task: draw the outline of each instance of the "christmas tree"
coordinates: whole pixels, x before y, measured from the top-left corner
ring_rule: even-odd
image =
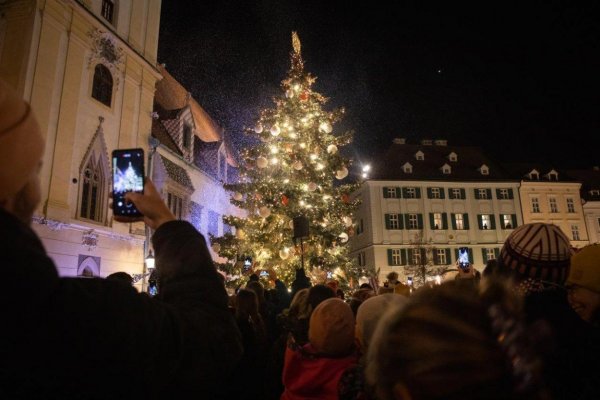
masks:
[[[273,269],[279,278],[288,284],[294,279],[295,269],[303,267],[324,280],[327,274],[345,284],[354,274],[356,264],[348,256],[348,237],[353,234],[353,213],[359,202],[350,200],[350,193],[357,188],[356,184],[342,184],[342,180],[347,177],[351,161],[338,150],[352,141],[352,132],[335,135],[333,125],[341,119],[344,113],[343,109],[327,111],[322,108],[328,99],[311,89],[316,79],[304,70],[300,42],[297,34],[292,32],[291,68],[286,79],[281,82],[282,94],[274,98],[275,107],[263,110],[254,128],[245,132],[259,139],[257,145],[241,150],[240,183],[224,185],[232,194],[231,203],[247,211],[247,217],[224,216],[224,222],[235,228],[235,233],[211,238],[213,249],[229,262],[219,266],[231,276],[241,277],[251,262],[253,272]],[[309,225],[309,236],[300,241],[294,239],[293,220],[297,217],[306,217]]]

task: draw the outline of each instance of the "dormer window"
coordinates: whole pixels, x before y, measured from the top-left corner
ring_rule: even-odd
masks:
[[[539,180],[539,172],[535,169],[533,169],[528,175],[530,180]]]
[[[546,176],[549,181],[558,181],[558,174],[555,170],[551,170]]]
[[[444,175],[445,174],[449,174],[451,173],[451,169],[450,165],[446,164],[444,164],[441,168],[441,169]]]
[[[600,196],[600,190],[596,189],[594,189],[589,191],[590,195],[594,197],[599,196]]]
[[[449,161],[453,162],[457,162],[457,154],[455,152],[451,152],[448,156]]]
[[[417,160],[421,161],[424,160],[424,153],[422,151],[418,151],[415,155],[416,160]]]
[[[489,169],[487,165],[483,164],[479,169],[479,171],[481,174],[482,175],[489,175]]]
[[[411,164],[407,162],[402,166],[403,172],[407,174],[411,174],[412,172],[412,166]]]

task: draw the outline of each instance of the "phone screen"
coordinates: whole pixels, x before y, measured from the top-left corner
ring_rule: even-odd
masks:
[[[243,268],[244,272],[246,272],[250,270],[252,265],[252,259],[251,257],[247,257],[244,259],[244,263]]]
[[[264,270],[260,272],[260,276],[263,277],[268,277],[269,275],[268,271]]]
[[[466,269],[470,266],[468,248],[464,247],[460,247],[462,248],[459,248],[458,257],[458,263],[461,268]]]
[[[138,217],[142,215],[135,207],[132,203],[127,203],[124,197],[127,192],[134,192],[143,193],[144,189],[144,154],[143,149],[121,149],[113,151],[112,155],[113,175],[113,211],[115,215],[119,216]]]
[[[158,293],[158,291],[157,282],[154,280],[150,280],[149,283],[148,290],[148,294],[153,297],[154,296]]]

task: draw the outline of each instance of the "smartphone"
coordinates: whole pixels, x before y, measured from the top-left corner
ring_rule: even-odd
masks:
[[[113,212],[115,216],[138,217],[143,216],[132,203],[125,202],[125,193],[130,192],[144,193],[144,151],[140,148],[135,149],[117,149],[112,152],[113,180]]]
[[[252,258],[248,256],[244,259],[243,270],[244,272],[248,272],[251,268],[252,264]]]
[[[326,275],[327,279],[333,279],[333,273],[330,271],[328,271]]]
[[[268,271],[264,270],[262,271],[261,271],[259,275],[261,276],[259,277],[269,277],[269,275]]]
[[[458,251],[458,264],[460,268],[467,271],[470,265],[468,248],[466,247],[460,247]]]
[[[158,293],[158,289],[156,280],[149,280],[148,293],[151,297],[154,297]]]
[[[407,277],[407,284],[410,286],[414,285],[413,284],[413,278],[411,277]]]

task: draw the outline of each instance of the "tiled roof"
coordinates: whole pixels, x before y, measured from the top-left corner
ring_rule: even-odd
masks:
[[[221,142],[214,142],[206,143],[195,137],[194,142],[194,164],[212,177],[216,179],[218,178],[218,152]]]
[[[587,169],[585,170],[571,170],[565,171],[569,176],[576,179],[582,183],[581,192],[581,197],[587,201],[600,201],[600,195],[596,195],[592,196],[589,190],[600,190],[600,170],[596,169]]]
[[[163,77],[156,85],[155,101],[165,110],[170,111],[176,110],[177,111],[189,105],[193,116],[197,135],[205,142],[212,142],[221,140],[222,136],[222,130],[200,105],[178,81],[171,75],[166,70],[162,65],[158,67]],[[160,118],[165,118],[161,114]]]
[[[547,174],[553,170],[558,174],[558,182],[572,182],[578,180],[567,174],[565,171],[550,164],[532,163],[503,163],[502,165],[507,172],[516,179],[534,182],[538,180],[529,178],[529,173],[535,169],[539,173],[539,181],[549,182]]]
[[[171,179],[189,189],[194,190],[191,180],[186,170],[168,159],[161,155],[161,159],[166,171],[168,175]]]
[[[152,136],[159,140],[161,144],[165,146],[180,156],[184,156],[183,155],[179,148],[172,138],[166,130],[161,121],[153,119],[152,122]]]
[[[517,180],[512,177],[498,164],[487,157],[479,147],[463,146],[408,144],[393,143],[382,157],[372,165],[371,179],[378,180],[428,180],[451,181],[506,181]],[[451,167],[451,173],[446,174],[441,170],[445,163]],[[412,167],[412,173],[404,172],[403,166],[408,162]],[[484,164],[490,170],[488,175],[481,174],[480,169]],[[457,154],[457,161],[450,161],[448,155],[453,152]],[[423,160],[418,160],[415,154],[420,151],[424,154]]]

